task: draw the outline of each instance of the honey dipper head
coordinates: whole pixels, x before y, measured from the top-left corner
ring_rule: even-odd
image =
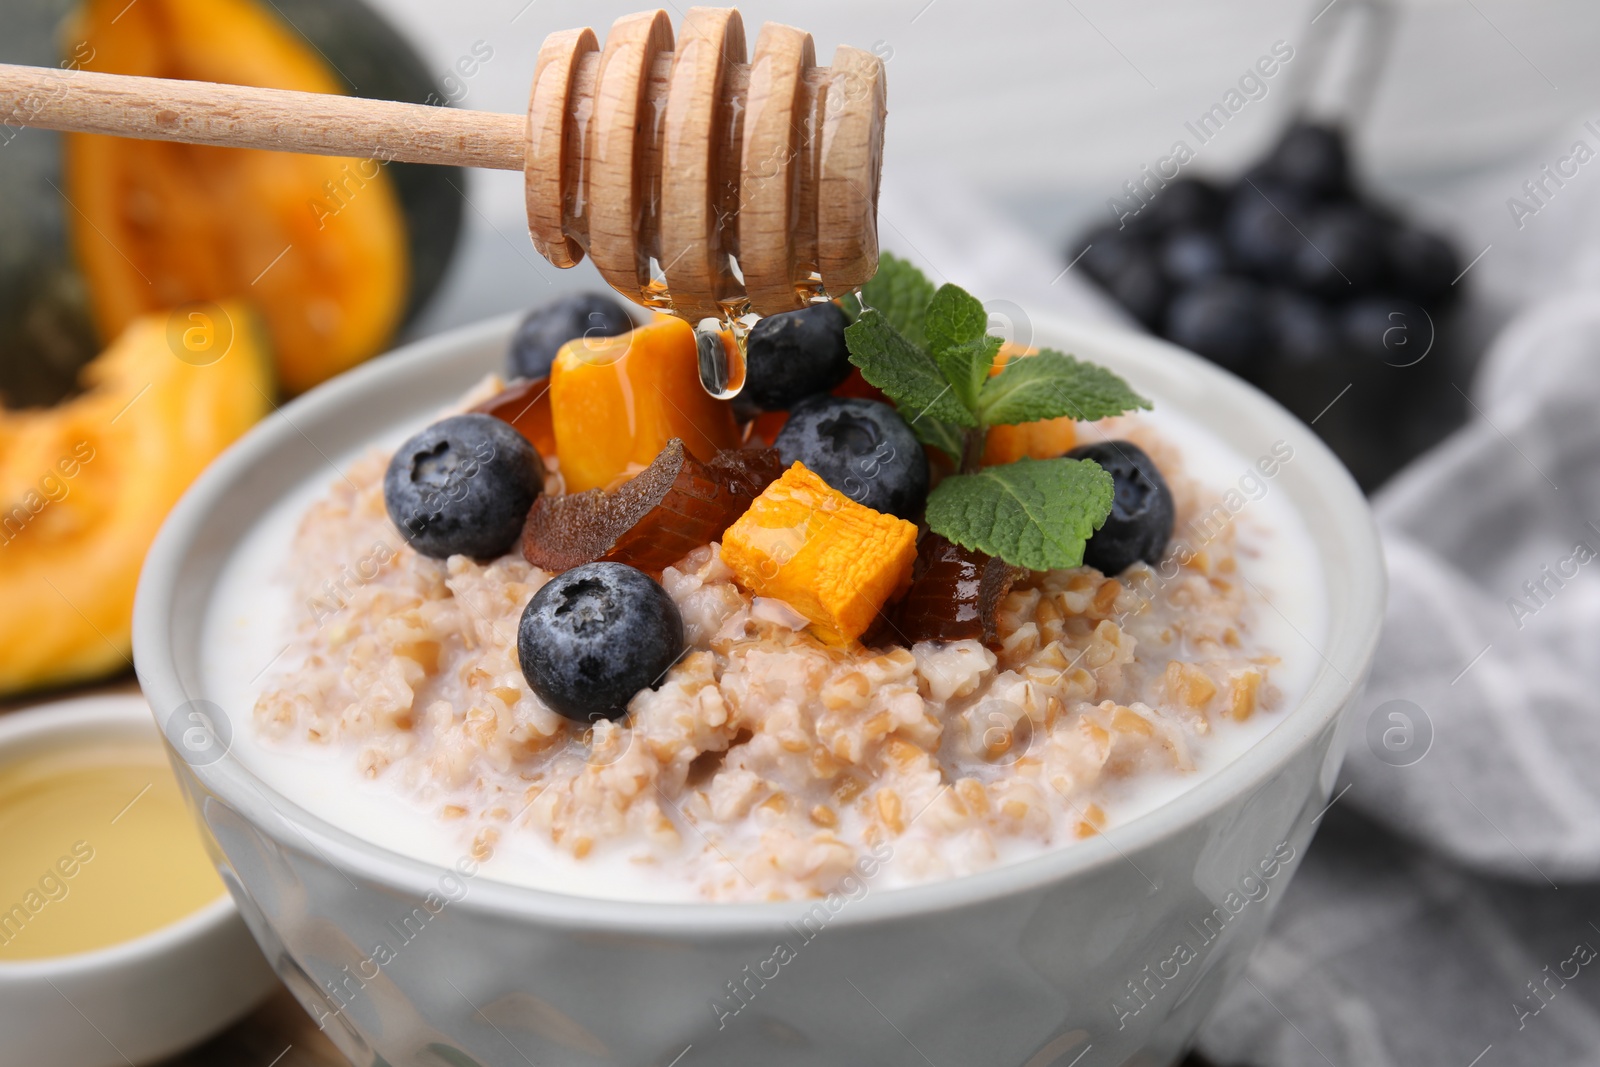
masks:
[[[748,311],[768,315],[801,307],[822,293],[847,293],[873,276],[878,258],[876,216],[885,111],[884,67],[875,55],[841,45],[830,67],[817,67],[811,36],[789,26],[766,23],[747,54],[744,26],[736,9],[689,8],[676,40],[663,10],[627,15],[614,22],[603,48],[590,29],[553,33],[540,50],[531,93],[525,174],[530,232],[538,251],[558,267],[573,266],[587,253],[610,285],[625,294],[692,319]]]

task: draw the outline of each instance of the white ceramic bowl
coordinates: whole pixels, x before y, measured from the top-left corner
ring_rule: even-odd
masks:
[[[224,896],[176,922],[115,946],[70,955],[0,964],[0,1067],[111,1067],[160,1059],[187,1048],[227,1025],[261,1000],[276,984],[229,897]],[[136,695],[86,697],[0,716],[0,765],[57,748],[119,740],[148,744],[158,739],[148,706]]]
[[[1305,518],[1325,571],[1330,622],[1309,692],[1260,743],[1173,802],[1102,835],[1017,864],[934,884],[872,893],[832,914],[813,903],[659,904],[595,900],[466,878],[363,842],[274,794],[218,747],[184,767],[203,825],[216,842],[245,919],[280,975],[355,1064],[599,1064],[701,1067],[975,1064],[1067,1067],[1093,1045],[1092,1064],[1164,1063],[1176,1058],[1258,939],[1332,786],[1342,752],[1341,713],[1354,702],[1375,646],[1383,605],[1383,569],[1372,520],[1354,483],[1309,429],[1251,387],[1169,344],[1123,332],[1035,321],[1034,340],[1112,366],[1146,394],[1196,417],[1245,457],[1289,440],[1296,456],[1273,481]],[[420,342],[323,385],[256,428],[207,471],[170,516],[146,562],[135,611],[135,659],[147,698],[163,723],[192,700],[207,699],[198,653],[206,603],[225,557],[271,503],[340,454],[427,417],[503,361],[512,317]],[[224,709],[233,730],[249,729],[249,709]],[[1199,946],[1192,959],[1174,962],[1174,947],[1185,938]],[[779,941],[795,958],[773,968]],[[729,1014],[735,985],[747,1006]],[[812,939],[796,934],[810,914]],[[1263,881],[1260,865],[1283,859]]]

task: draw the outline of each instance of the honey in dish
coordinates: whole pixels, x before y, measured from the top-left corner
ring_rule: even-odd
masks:
[[[123,743],[63,746],[0,765],[0,964],[70,954],[107,947],[152,932],[200,909],[225,891],[194,828],[167,760],[157,743]]]

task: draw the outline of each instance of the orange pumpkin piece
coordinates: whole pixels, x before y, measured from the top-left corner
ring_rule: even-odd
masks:
[[[692,327],[686,321],[662,315],[649,324],[615,337],[581,338],[568,343],[559,352],[551,369],[550,404],[559,465],[568,492],[610,488],[648,467],[671,439],[680,438],[689,452],[704,463],[714,458],[719,450],[738,447],[741,437],[729,402],[710,397],[700,385],[696,341]]]
[[[1070,416],[1021,424],[993,426],[986,433],[982,464],[986,466],[1010,463],[1023,458],[1046,459],[1062,456],[1076,445],[1076,422]],[[1001,372],[1009,358],[1035,355],[1037,350],[1006,343],[1000,350],[989,372],[991,377]]]
[[[1023,458],[1044,459],[1059,457],[1072,449],[1076,443],[1075,421],[1070,416],[1022,424],[993,426],[987,431],[982,464],[986,466],[1010,463]]]
[[[290,393],[299,393],[384,349],[403,319],[410,280],[405,218],[394,181],[377,161],[68,134],[64,139],[64,194],[76,261],[82,266],[95,322],[104,341],[117,338],[137,316],[186,304],[249,296],[258,306],[275,351],[279,382]],[[325,94],[345,91],[334,72],[272,5],[245,0],[94,0],[77,8],[63,39],[86,42],[93,54],[93,71],[217,82]]]
[[[783,600],[812,623],[812,631],[824,641],[839,645],[853,641],[869,628],[888,599],[908,586],[916,556],[917,529],[915,524],[855,503],[797,461],[757,497],[749,509],[723,533],[722,556],[742,586],[757,594]]]

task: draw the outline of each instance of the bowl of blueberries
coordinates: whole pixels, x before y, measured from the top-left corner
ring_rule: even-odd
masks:
[[[1065,247],[1066,260],[1077,259],[1091,279],[1146,328],[1252,382],[1315,428],[1369,493],[1408,459],[1447,433],[1461,419],[1461,395],[1450,387],[1452,368],[1460,365],[1459,341],[1451,336],[1452,313],[1460,303],[1463,262],[1452,242],[1363,191],[1354,171],[1347,136],[1338,125],[1300,119],[1290,125],[1267,155],[1230,184],[1182,175]]]

